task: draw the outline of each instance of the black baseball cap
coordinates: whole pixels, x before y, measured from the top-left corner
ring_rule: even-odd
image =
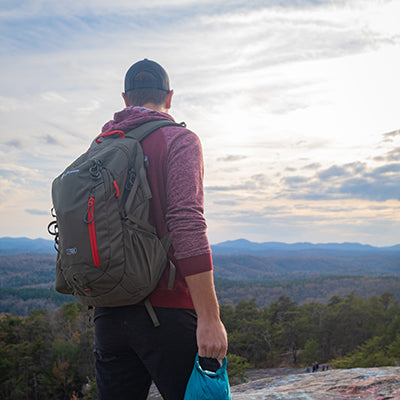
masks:
[[[136,89],[150,88],[157,89],[170,93],[169,78],[166,72],[163,67],[154,61],[144,59],[132,65],[127,72],[125,76],[125,92]],[[146,72],[152,75],[154,79],[148,81],[140,79],[141,80],[136,80],[136,76],[142,72]]]

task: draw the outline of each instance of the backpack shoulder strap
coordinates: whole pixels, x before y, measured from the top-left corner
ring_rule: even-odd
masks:
[[[127,132],[125,135],[127,137],[133,138],[141,142],[144,138],[157,129],[164,126],[175,126],[186,127],[185,122],[179,123],[164,119],[160,120],[153,120],[145,123]]]
[[[151,133],[157,129],[166,126],[175,126],[186,127],[185,122],[179,123],[163,119],[165,120],[153,120],[145,123],[129,131],[125,135],[125,137],[134,139],[140,142]],[[155,327],[159,327],[160,323],[154,309],[151,304],[148,297],[144,300],[144,304],[152,320]],[[175,277],[176,269],[171,260],[169,260],[170,267],[170,271],[168,285],[168,290],[172,290]],[[167,253],[171,243],[169,232],[167,232],[165,236],[160,239],[166,253]],[[145,223],[145,227],[153,229],[146,221],[140,221],[136,219],[127,211],[127,215],[129,219],[143,227],[143,223]],[[129,210],[132,204],[134,195],[134,191],[132,190],[126,202],[126,209]],[[142,179],[142,183],[146,186],[151,198],[151,192],[146,180]],[[145,174],[144,170],[142,167],[139,173]]]

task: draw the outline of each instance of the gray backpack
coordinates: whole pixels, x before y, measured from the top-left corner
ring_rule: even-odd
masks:
[[[89,150],[77,159],[60,175],[53,181],[52,188],[53,209],[52,214],[56,219],[49,224],[48,231],[54,236],[57,253],[55,289],[60,293],[73,294],[82,305],[102,307],[130,305],[143,301],[157,327],[158,321],[147,297],[155,288],[168,263],[167,253],[170,246],[169,234],[159,240],[154,227],[148,223],[149,201],[151,194],[147,179],[146,168],[147,159],[143,154],[140,142],[148,135],[160,127],[169,125],[186,126],[166,120],[152,120],[126,133],[122,131],[113,131],[102,134],[94,140]],[[169,288],[172,288],[175,270],[171,262]]]

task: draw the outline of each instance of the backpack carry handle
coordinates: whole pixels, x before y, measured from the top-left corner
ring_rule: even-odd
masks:
[[[95,142],[99,144],[103,142],[103,139],[108,137],[117,138],[124,138],[125,136],[125,135],[124,131],[120,130],[115,130],[111,131],[105,132],[99,135],[95,140]]]

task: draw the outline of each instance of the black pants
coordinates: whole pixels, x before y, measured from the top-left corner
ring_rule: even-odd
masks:
[[[160,323],[160,327],[155,328],[144,306],[134,305],[133,306],[106,308],[95,308],[95,344],[96,376],[99,400],[146,400],[152,380],[156,384],[164,400],[182,400],[184,396],[186,385],[192,371],[197,350],[196,335],[197,320],[195,312],[191,310],[160,308],[155,308]]]

